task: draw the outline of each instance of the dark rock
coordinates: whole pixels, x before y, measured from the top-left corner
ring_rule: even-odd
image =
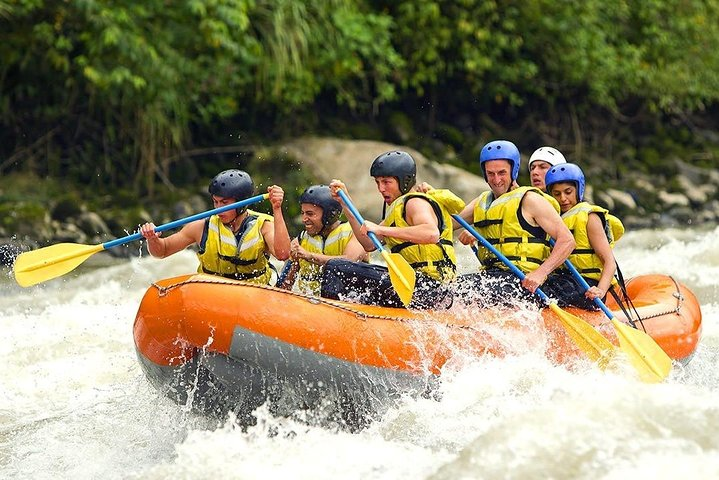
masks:
[[[71,196],[67,196],[58,200],[51,211],[51,218],[62,222],[67,220],[69,218],[78,216],[84,211],[78,199]]]
[[[107,225],[100,215],[94,212],[84,212],[77,217],[76,222],[77,227],[88,236],[108,235],[112,234]]]

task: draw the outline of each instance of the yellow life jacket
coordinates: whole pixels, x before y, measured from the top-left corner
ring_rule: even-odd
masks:
[[[552,204],[553,208],[559,213],[560,209],[556,200],[535,187],[519,187],[504,194],[495,199],[491,191],[486,191],[481,194],[476,203],[474,210],[474,225],[478,232],[512,262],[524,273],[528,273],[536,269],[550,254],[549,236],[541,227],[520,223],[520,217],[521,201],[527,192],[535,192],[540,194]],[[506,266],[487,249],[479,246],[477,255],[484,268],[499,268],[507,270]]]
[[[219,216],[213,215],[206,221],[198,255],[200,261],[199,272],[206,273],[263,284],[269,284],[272,275],[272,271],[264,239],[261,233],[262,225],[268,221],[272,222],[273,218],[268,215],[248,210],[248,215],[244,221],[237,236],[219,220]]]
[[[343,255],[346,247],[354,235],[350,224],[345,222],[340,224],[328,234],[327,239],[319,235],[310,236],[304,230],[300,235],[299,244],[306,250],[311,253],[317,253],[332,256],[339,256]],[[298,283],[298,287],[301,292],[315,295],[319,295],[320,291],[322,270],[322,266],[301,259],[299,260]]]
[[[596,280],[600,279],[603,267],[603,263],[590,244],[587,229],[589,214],[594,213],[598,214],[602,222],[610,246],[614,248],[615,242],[624,234],[624,226],[616,216],[609,214],[608,210],[585,202],[580,202],[562,215],[563,222],[573,234],[576,244],[575,248],[568,259],[582,276]],[[616,284],[616,280],[612,280],[612,284]]]
[[[465,206],[465,202],[448,190],[442,189],[434,189],[425,194],[414,192],[405,194],[394,201],[388,208],[388,213],[383,223],[388,226],[395,227],[409,227],[406,218],[406,202],[413,198],[423,198],[430,204],[438,220],[440,238],[437,244],[418,244],[391,237],[385,237],[386,246],[393,253],[400,253],[415,270],[437,280],[446,282],[456,278],[456,256],[453,244],[452,214],[459,213]]]

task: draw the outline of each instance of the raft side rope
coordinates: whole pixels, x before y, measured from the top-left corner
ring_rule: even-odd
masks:
[[[408,318],[376,314],[366,312],[353,308],[350,306],[333,300],[278,288],[273,286],[248,282],[230,280],[219,277],[215,279],[205,278],[193,278],[195,277],[164,287],[153,282],[151,286],[155,287],[158,291],[159,296],[166,296],[170,291],[183,286],[196,283],[213,284],[240,285],[247,287],[257,288],[271,291],[280,292],[304,299],[313,304],[323,304],[341,311],[349,312],[362,321],[369,319],[376,319],[401,322],[406,323],[413,323],[419,321],[430,321],[419,318],[408,319]],[[449,327],[467,329],[475,329],[474,327],[465,325],[447,324],[443,324]],[[437,324],[436,320],[431,322]]]
[[[641,316],[634,320],[630,320],[633,325],[637,323],[641,325],[641,329],[646,333],[648,333],[645,324],[644,326],[644,321],[669,315],[681,315],[682,306],[685,299],[684,295],[682,295],[680,286],[676,279],[670,275],[666,275],[671,279],[675,286],[676,291],[671,295],[677,299],[677,304],[674,309],[663,311],[649,315]],[[599,325],[603,325],[606,323],[602,323]],[[635,325],[634,328],[638,328]]]
[[[186,280],[164,287],[154,282],[150,284],[157,289],[159,296],[165,296],[172,290],[186,285],[195,283],[218,284],[239,285],[273,291],[278,291],[302,298],[314,304],[323,304],[341,311],[351,313],[361,320],[376,319],[401,322],[405,323],[423,321],[422,319],[411,319],[386,315],[373,314],[361,311],[350,306],[333,300],[278,288],[273,286],[220,278],[198,278],[192,277]],[[675,285],[676,291],[672,294],[677,300],[677,306],[673,309],[637,318],[634,322],[639,323],[643,331],[647,332],[644,321],[672,314],[680,315],[685,298],[681,293],[680,287],[674,276],[668,276]],[[465,325],[445,324],[447,326],[465,329],[478,330],[474,327]],[[598,326],[610,325],[610,322],[600,322]]]

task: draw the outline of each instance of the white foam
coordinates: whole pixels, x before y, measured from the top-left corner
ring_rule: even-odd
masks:
[[[141,296],[152,280],[194,271],[197,262],[190,252],[161,261],[144,258],[95,269],[85,269],[28,290],[4,282],[0,296],[0,327],[5,339],[0,348],[5,364],[0,371],[0,478],[72,479],[239,478],[357,479],[552,478],[628,478],[645,475],[654,478],[713,478],[719,476],[719,435],[719,394],[719,303],[713,283],[719,264],[712,242],[718,231],[669,230],[628,233],[616,249],[624,274],[669,273],[699,292],[704,314],[704,338],[694,360],[661,385],[641,384],[630,369],[614,368],[604,373],[585,361],[569,367],[554,365],[542,355],[542,339],[504,339],[517,353],[505,358],[467,357],[460,351],[445,367],[439,391],[441,399],[407,398],[359,435],[325,429],[274,418],[263,409],[257,412],[259,424],[245,432],[229,423],[216,430],[210,421],[189,413],[158,394],[146,383],[135,357],[131,328]],[[475,260],[463,254],[460,260],[466,264]]]

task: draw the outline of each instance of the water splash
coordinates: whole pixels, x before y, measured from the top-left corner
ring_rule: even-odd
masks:
[[[503,344],[515,353],[504,358],[467,356],[459,348],[444,368],[436,397],[403,397],[377,421],[358,434],[274,416],[264,407],[256,411],[257,425],[244,431],[231,420],[221,425],[179,407],[148,386],[135,358],[131,325],[141,297],[151,281],[196,270],[196,259],[189,251],[162,261],[146,258],[84,266],[64,277],[24,290],[9,281],[0,282],[0,326],[6,337],[0,348],[6,366],[0,372],[0,477],[49,479],[206,478],[215,475],[233,478],[351,478],[374,479],[523,478],[528,477],[614,479],[638,476],[713,478],[719,476],[719,440],[714,433],[719,427],[719,297],[712,281],[718,276],[719,260],[712,242],[719,230],[665,230],[630,232],[618,243],[616,255],[626,276],[655,272],[672,274],[700,296],[704,317],[704,337],[693,361],[660,386],[640,383],[630,369],[602,372],[587,362],[557,366],[542,355],[542,338],[503,338]],[[475,260],[462,252],[460,261],[465,267]]]

